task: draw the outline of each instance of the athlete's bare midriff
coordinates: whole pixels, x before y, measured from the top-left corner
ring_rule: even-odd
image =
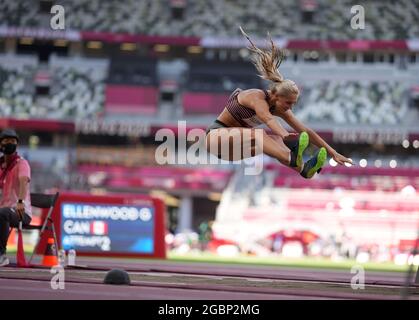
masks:
[[[242,127],[242,126],[231,114],[225,107],[219,116],[218,116],[217,120],[218,120],[225,124],[226,126],[231,127]]]

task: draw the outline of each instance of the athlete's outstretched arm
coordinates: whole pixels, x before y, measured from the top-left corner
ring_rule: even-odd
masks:
[[[279,135],[282,139],[298,135],[294,133],[289,133],[275,118],[269,111],[269,106],[266,100],[255,97],[252,97],[246,102],[253,107],[259,119],[264,123],[272,130],[274,134]]]
[[[310,142],[314,144],[319,147],[325,147],[330,156],[338,163],[342,165],[346,163],[353,164],[352,160],[340,154],[335,150],[328,144],[313,130],[309,128],[304,124],[293,114],[291,110],[289,110],[284,113],[281,116],[288,124],[298,132],[302,132],[304,131],[308,133],[310,138]]]

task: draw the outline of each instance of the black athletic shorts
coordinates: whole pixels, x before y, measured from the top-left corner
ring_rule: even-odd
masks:
[[[216,129],[222,128],[226,128],[229,127],[222,122],[218,120],[216,120],[207,128],[206,132],[206,136],[211,130]]]

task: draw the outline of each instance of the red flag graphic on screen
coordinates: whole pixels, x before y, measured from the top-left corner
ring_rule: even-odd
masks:
[[[106,222],[102,221],[93,221],[90,226],[90,227],[91,234],[98,235],[104,235],[108,234],[108,225]]]

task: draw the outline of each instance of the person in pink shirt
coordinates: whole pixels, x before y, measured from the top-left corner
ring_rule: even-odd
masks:
[[[32,216],[30,198],[30,182],[31,172],[29,164],[25,159],[18,155],[17,148],[19,138],[15,131],[11,129],[4,129],[0,135],[0,151],[3,155],[0,159],[0,190],[2,191],[0,199],[0,267],[10,264],[6,254],[6,248],[10,227],[18,227],[21,221],[23,225],[27,225],[32,221]]]

